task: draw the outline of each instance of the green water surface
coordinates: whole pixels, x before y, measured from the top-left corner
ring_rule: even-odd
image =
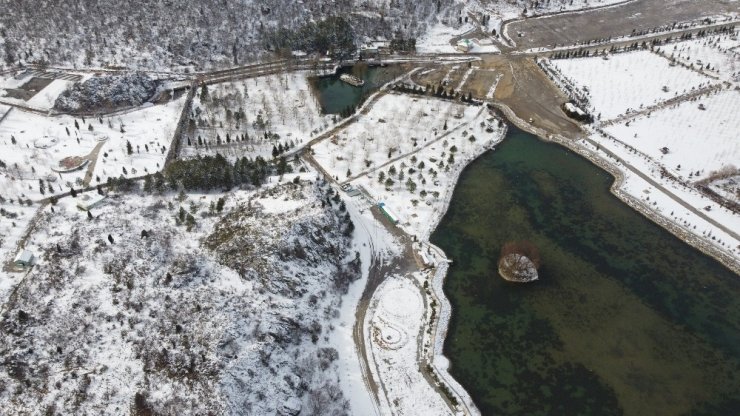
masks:
[[[387,67],[373,66],[375,67],[355,68],[348,67],[340,69],[336,75],[318,77],[313,79],[322,109],[325,114],[338,114],[349,107],[359,106],[363,100],[383,85],[400,75],[403,71],[397,66],[385,66]],[[340,80],[339,78],[342,73],[350,73],[364,80],[365,84],[360,87],[356,87]]]
[[[740,410],[740,277],[678,239],[626,206],[608,191],[614,178],[585,160],[555,144],[541,142],[533,136],[512,128],[503,143],[494,151],[483,155],[463,172],[448,211],[432,238],[453,260],[444,288],[454,308],[444,353],[452,360],[452,374],[470,393],[483,414],[524,415],[732,415]],[[538,246],[542,260],[539,282],[512,285],[498,276],[496,266],[502,244],[512,240],[529,240]]]

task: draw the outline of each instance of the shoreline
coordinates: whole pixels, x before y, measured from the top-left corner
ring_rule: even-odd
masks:
[[[575,140],[558,135],[550,135],[517,117],[509,107],[503,104],[496,102],[494,106],[503,113],[507,121],[524,131],[534,135],[543,141],[557,144],[569,150],[586,159],[612,176],[614,180],[609,191],[620,200],[636,211],[684,242],[712,258],[740,276],[740,260],[716,246],[708,242],[655,212],[636,199],[622,188],[625,181],[625,173],[604,157],[588,149],[577,145]]]
[[[585,148],[579,146],[573,141],[561,136],[552,136],[518,118],[508,106],[497,102],[493,104],[498,116],[504,118],[506,122],[535,136],[542,141],[556,143],[584,158],[611,175],[614,179],[609,191],[621,201],[662,228],[692,247],[711,257],[736,274],[740,275],[740,261],[708,242],[668,220],[644,205],[622,189],[626,175],[616,166],[603,157]],[[429,238],[447,212],[454,192],[454,186],[445,199],[444,208],[431,224],[428,232],[421,236],[420,243],[429,247],[439,261],[431,277],[429,295],[440,307],[439,313],[432,323],[432,332],[428,352],[421,358],[430,364],[442,383],[455,395],[463,406],[465,414],[477,415],[481,414],[465,387],[460,384],[449,371],[452,365],[451,361],[444,354],[443,348],[449,329],[449,322],[452,311],[452,306],[443,289],[444,284],[451,261],[443,250],[430,242]],[[486,152],[466,161],[453,176],[455,186],[463,170],[471,163]],[[509,127],[505,124],[503,137],[490,145],[486,151],[490,151],[506,137]],[[425,335],[421,345],[428,339]]]

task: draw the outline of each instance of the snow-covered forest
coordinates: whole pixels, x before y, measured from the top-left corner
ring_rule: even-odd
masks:
[[[20,63],[42,63],[79,67],[126,67],[132,69],[183,70],[199,70],[247,63],[284,49],[300,49],[309,52],[351,52],[352,47],[374,38],[418,38],[439,22],[455,28],[468,21],[466,14],[493,14],[503,18],[516,17],[525,9],[545,12],[596,6],[610,3],[617,0],[477,0],[471,2],[460,0],[316,0],[299,2],[291,0],[239,0],[235,1],[141,0],[122,1],[104,0],[74,0],[59,2],[40,0],[0,0],[0,65],[12,65]]]
[[[459,14],[460,4],[455,0],[332,1],[322,0],[299,2],[288,0],[191,1],[185,0],[150,1],[74,0],[62,2],[2,0],[0,4],[0,62],[7,65],[20,62],[38,62],[91,67],[106,66],[123,66],[144,69],[183,67],[203,68],[230,65],[248,62],[277,47],[328,48],[334,42],[362,42],[364,37],[413,37],[423,31],[428,20],[440,13]],[[314,44],[308,45],[305,38],[297,34],[311,33]],[[333,33],[337,27],[350,33]],[[276,42],[277,33],[285,42]]]
[[[345,208],[326,186],[297,178],[281,184],[223,194],[192,194],[154,191],[112,195],[89,215],[75,208],[75,198],[68,198],[44,209],[29,244],[40,256],[38,264],[2,307],[0,322],[0,354],[4,357],[0,375],[0,408],[25,414],[345,414],[349,411],[336,370],[337,350],[328,336],[349,283],[359,277],[359,259],[350,247],[353,225]]]

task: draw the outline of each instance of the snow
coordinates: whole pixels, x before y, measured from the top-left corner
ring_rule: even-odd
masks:
[[[443,127],[447,121],[449,132],[467,124],[477,115],[481,108],[459,104],[452,101],[420,96],[411,96],[391,93],[385,95],[375,102],[369,112],[337,133],[334,137],[323,141],[313,147],[314,157],[331,175],[343,180],[374,170],[394,159],[417,150],[447,134]]]
[[[29,100],[27,101],[27,105],[30,107],[43,110],[49,110],[53,107],[56,100],[59,95],[68,88],[75,83],[73,82],[59,79],[55,79],[47,86],[40,91]]]
[[[613,119],[629,111],[656,104],[716,82],[712,79],[696,72],[680,66],[670,66],[670,61],[649,51],[632,52],[615,54],[607,60],[597,57],[592,57],[569,59],[557,59],[549,61],[549,66],[555,69],[561,77],[561,83],[574,86],[577,91],[585,94],[589,99],[591,107],[590,112],[596,116],[600,114],[602,120]]]
[[[461,36],[466,33],[471,32],[476,28],[471,24],[466,24],[458,28],[452,28],[440,22],[436,22],[416,41],[416,52],[421,54],[428,53],[463,53],[450,43],[453,37]]]
[[[580,141],[579,145],[597,153],[621,171],[624,179],[616,191],[624,194],[635,202],[643,211],[657,215],[658,222],[668,227],[674,227],[687,236],[684,240],[693,240],[695,245],[710,245],[730,256],[736,258],[740,257],[740,241],[714,224],[721,224],[729,230],[740,231],[740,216],[706,197],[686,181],[680,182],[661,175],[661,165],[656,161],[640,153],[636,153],[629,147],[617,139],[606,137],[594,132],[589,138],[592,142]],[[612,159],[605,151],[611,152],[638,171],[648,176],[663,189],[658,188],[620,162]],[[709,221],[686,208],[683,204],[687,204],[714,222]]]
[[[337,134],[337,140],[330,139],[315,146],[315,158],[330,174],[346,179],[346,169],[361,173],[350,176],[349,183],[366,193],[374,203],[382,202],[399,218],[399,226],[409,233],[423,239],[428,237],[445,210],[458,176],[464,166],[503,138],[506,129],[482,107],[469,106],[426,97],[417,98],[394,94],[382,98],[367,115]],[[443,128],[445,118],[443,114],[452,114],[446,132]],[[389,161],[388,152],[391,147],[397,149]],[[383,118],[384,123],[372,122]],[[453,114],[463,115],[459,120]],[[428,111],[428,116],[418,115]],[[412,138],[417,138],[415,147]]]
[[[11,301],[3,303],[5,325],[17,326],[23,318],[23,332],[4,332],[1,349],[6,362],[2,377],[8,388],[0,392],[0,406],[36,415],[53,406],[60,413],[126,414],[134,404],[138,393],[154,412],[180,414],[269,414],[300,408],[305,414],[338,413],[351,410],[339,386],[340,370],[330,328],[342,301],[341,278],[353,279],[351,241],[340,232],[347,221],[337,206],[322,207],[326,188],[304,181],[297,185],[291,182],[269,185],[257,190],[219,194],[153,195],[129,194],[111,195],[105,204],[93,209],[94,220],[75,208],[76,198],[61,198],[53,213],[47,205],[26,246],[40,259]],[[288,216],[266,212],[257,201],[286,199],[300,201],[300,206]],[[180,205],[199,218],[191,232],[175,221]],[[0,279],[3,301],[22,275]],[[207,210],[220,196],[226,199],[225,212],[217,214]],[[10,377],[5,374],[19,364],[27,370]],[[15,388],[21,386],[55,385],[55,389]],[[292,255],[287,248],[302,245],[304,253]],[[149,237],[140,238],[140,230],[149,230]],[[107,234],[116,240],[109,244]]]
[[[693,173],[690,180],[694,181],[705,178],[713,172],[733,164],[740,165],[740,143],[738,135],[740,129],[740,90],[724,90],[719,93],[702,97],[696,101],[685,101],[677,105],[653,112],[649,117],[645,116],[623,123],[606,127],[605,131],[658,162],[676,175],[689,179],[689,173]],[[668,147],[668,153],[664,155],[661,151],[662,147]],[[707,110],[698,109],[699,104],[703,104]]]
[[[451,410],[438,392],[432,387],[419,370],[422,364],[416,339],[428,324],[426,316],[425,304],[421,293],[421,289],[413,279],[421,276],[407,277],[395,275],[386,279],[376,291],[371,302],[372,313],[365,317],[374,365],[373,372],[381,382],[386,400],[381,401],[381,414],[416,415],[450,415]]]
[[[736,31],[734,35],[727,34],[713,35],[667,45],[656,49],[660,54],[670,59],[676,59],[680,64],[691,65],[698,69],[709,65],[710,69],[704,69],[707,73],[718,76],[725,81],[740,82],[740,43]]]
[[[330,336],[330,343],[336,346],[339,352],[338,364],[342,388],[355,414],[370,414],[372,408],[374,414],[378,414],[377,406],[366,385],[362,375],[361,362],[353,337],[353,330],[356,323],[356,310],[367,281],[370,267],[373,259],[379,261],[399,255],[401,247],[395,239],[373,216],[370,210],[370,205],[364,199],[344,198],[347,203],[347,208],[357,229],[353,237],[353,250],[360,253],[362,265],[362,278],[351,284],[348,292],[343,298],[338,319],[335,323],[336,328]]]
[[[95,159],[94,149],[100,146],[92,177],[95,184],[106,181],[109,177],[138,176],[159,171],[164,165],[166,153],[162,148],[168,148],[185,101],[185,96],[163,105],[149,105],[137,110],[111,116],[102,117],[103,124],[96,118],[86,119],[84,124],[81,118],[64,115],[58,116],[45,116],[15,108],[0,124],[0,159],[10,168],[0,172],[0,183],[11,196],[26,196],[34,200],[50,196],[48,190],[42,195],[39,191],[39,180],[46,182],[57,192],[82,185],[86,169],[62,174],[55,173],[51,168],[57,168],[60,160],[70,156],[89,157],[92,163]],[[132,155],[128,154],[126,147],[127,142],[131,143]],[[75,121],[80,126],[79,131],[75,126]],[[12,138],[16,139],[16,145],[12,144]],[[126,132],[121,133],[121,124]]]
[[[191,145],[187,146],[185,141],[181,153],[184,157],[193,157],[197,155],[220,153],[227,157],[238,157],[247,156],[253,158],[259,155],[266,159],[272,158],[272,148],[279,143],[285,145],[290,143],[299,146],[331,125],[332,117],[322,114],[320,105],[309,83],[310,72],[298,71],[289,73],[257,77],[241,81],[226,82],[208,86],[208,97],[202,97],[200,89],[194,100],[193,113],[197,128],[190,136]],[[208,142],[209,148],[197,145],[198,137]],[[235,114],[240,110],[244,112],[244,119],[237,120]],[[236,137],[246,135],[249,139],[243,142],[237,142]],[[228,133],[231,143],[225,142]],[[217,135],[221,141],[221,145],[217,145]]]

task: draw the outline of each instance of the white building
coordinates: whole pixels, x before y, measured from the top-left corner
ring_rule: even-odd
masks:
[[[106,196],[95,193],[85,194],[81,196],[77,203],[78,208],[84,211],[88,211],[102,203]]]
[[[17,254],[14,260],[14,265],[18,267],[26,268],[31,266],[33,262],[34,258],[33,253],[27,250],[23,249]]]

